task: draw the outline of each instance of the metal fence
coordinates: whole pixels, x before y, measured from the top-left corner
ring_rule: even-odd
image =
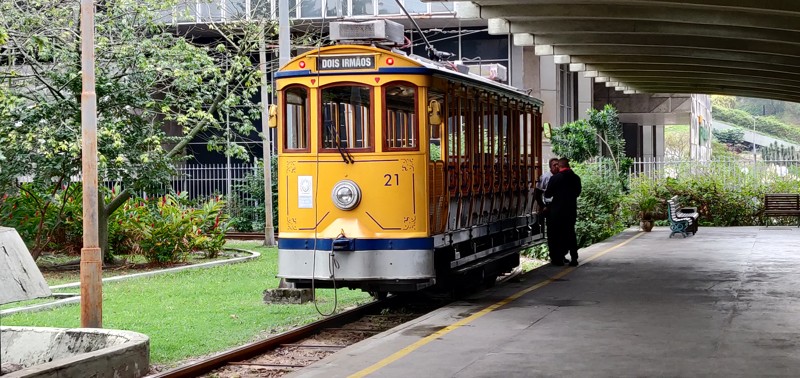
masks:
[[[257,232],[259,226],[251,226],[263,224],[265,219],[264,198],[260,196],[255,196],[254,191],[263,196],[263,167],[251,164],[186,164],[177,169],[177,174],[170,179],[170,185],[161,188],[161,192],[185,193],[190,200],[203,200],[217,196],[223,196],[227,201],[226,211],[231,218],[236,220],[234,224],[238,231],[249,231],[255,227]],[[261,190],[251,190],[255,186],[261,185]],[[253,178],[260,178],[259,182]]]
[[[734,187],[748,184],[767,183],[775,181],[800,181],[800,160],[772,160],[738,159],[700,161],[677,161],[651,158],[647,159],[636,160],[630,169],[631,177],[648,178],[652,180],[677,179],[700,176],[712,176],[719,179],[726,186]]]

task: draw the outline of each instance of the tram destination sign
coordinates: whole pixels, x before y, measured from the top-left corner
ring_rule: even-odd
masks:
[[[340,56],[321,56],[317,58],[317,71],[324,71],[347,70],[358,69],[375,69],[376,65],[376,60],[374,55],[342,55]]]

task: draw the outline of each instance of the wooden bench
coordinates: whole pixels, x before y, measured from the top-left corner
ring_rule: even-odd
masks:
[[[775,217],[794,216],[798,217],[798,227],[800,227],[800,194],[794,194],[777,193],[773,194],[766,194],[764,200],[764,209],[763,216]]]
[[[683,237],[687,237],[689,232],[696,234],[698,227],[699,214],[696,208],[692,207],[681,207],[676,195],[666,202],[668,202],[668,215],[671,231],[670,238],[677,233],[681,233]]]

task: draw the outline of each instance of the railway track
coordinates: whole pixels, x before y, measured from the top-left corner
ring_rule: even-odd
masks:
[[[307,325],[283,333],[267,339],[251,343],[166,371],[148,376],[154,378],[170,378],[197,377],[212,373],[214,377],[279,377],[309,365],[352,344],[409,321],[449,303],[451,298],[433,298],[423,295],[395,296],[365,304]],[[497,284],[508,282],[521,274],[522,270],[518,269],[497,279]]]
[[[277,377],[309,365],[329,355],[350,345],[420,316],[442,305],[410,303],[399,296],[369,303],[326,318],[299,328],[291,330],[267,339],[247,344],[213,356],[196,361],[173,369],[147,376],[153,378],[197,377],[214,372],[215,376],[236,376],[240,377],[257,376]]]

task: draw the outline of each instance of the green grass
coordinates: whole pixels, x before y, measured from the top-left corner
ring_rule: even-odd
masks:
[[[669,134],[670,133],[687,134],[687,138],[690,130],[688,125],[668,125],[666,126],[665,127],[665,133]]]
[[[138,331],[150,337],[151,363],[173,365],[182,360],[224,350],[256,339],[264,334],[278,332],[322,318],[311,303],[302,305],[269,305],[262,303],[263,290],[277,287],[279,281],[275,276],[277,269],[277,249],[260,247],[258,242],[238,242],[227,245],[259,252],[263,255],[254,261],[206,269],[200,269],[103,284],[103,328]],[[46,311],[11,315],[0,319],[2,325],[61,327],[80,327],[80,308],[77,304]],[[372,300],[368,295],[359,291],[340,289],[338,293],[338,309]],[[317,294],[320,310],[327,313],[333,308],[333,290],[318,290]]]

